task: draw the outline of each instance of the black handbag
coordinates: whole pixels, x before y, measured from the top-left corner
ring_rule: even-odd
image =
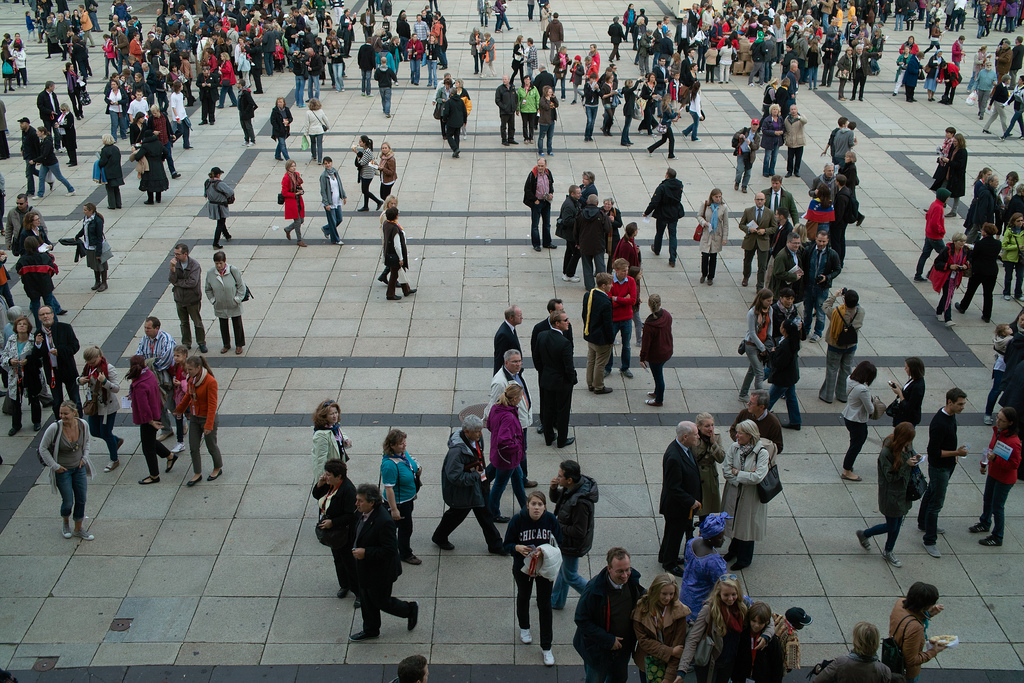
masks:
[[[896,399],[891,403],[887,406],[884,414],[891,418],[897,418],[898,414],[900,410],[900,400]]]
[[[13,415],[14,411],[18,407],[15,401],[11,399],[9,395],[5,395],[2,406],[2,410],[3,414],[8,415]]]
[[[314,527],[316,536],[318,540],[321,544],[329,547],[333,547],[344,540],[344,534],[348,529],[332,527],[328,529],[320,528],[319,524],[326,518],[322,517],[317,520],[316,526]]]
[[[390,269],[398,268],[401,264],[401,260],[398,255],[394,252],[390,252],[385,254],[384,261],[385,266]]]
[[[284,205],[285,203],[285,199],[286,199],[283,193],[278,193],[277,197],[277,201],[278,205]]]
[[[773,457],[770,461],[769,471],[757,486],[757,491],[760,502],[766,504],[776,497],[783,489],[779,475],[778,468]]]
[[[918,466],[914,466],[911,471],[911,475],[908,483],[906,497],[909,502],[913,502],[921,499],[924,495],[928,487],[928,482]]]

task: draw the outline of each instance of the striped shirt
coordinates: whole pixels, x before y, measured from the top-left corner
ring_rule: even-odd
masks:
[[[166,370],[173,365],[173,351],[176,344],[175,340],[168,332],[160,330],[154,339],[144,335],[138,346],[136,354],[149,358],[155,358],[154,367],[157,370]]]

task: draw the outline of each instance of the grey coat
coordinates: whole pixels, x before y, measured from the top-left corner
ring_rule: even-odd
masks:
[[[723,472],[726,482],[722,505],[723,511],[729,512],[734,518],[727,522],[726,535],[737,540],[750,541],[764,541],[767,526],[767,505],[760,502],[757,491],[757,486],[768,473],[770,458],[769,453],[759,441],[750,451],[734,442],[728,449],[723,466]],[[740,471],[737,475],[732,475],[730,470],[734,467]]]
[[[234,193],[234,188],[221,179],[215,179],[209,178],[205,181],[204,188],[204,196],[208,199],[207,209],[209,218],[216,221],[222,218],[226,219],[229,215],[229,209],[228,200]]]
[[[448,451],[445,457],[442,470],[442,496],[445,504],[453,508],[459,509],[483,507],[485,503],[481,474],[474,469],[467,471],[464,467],[478,463],[478,456],[472,451],[463,438],[461,430],[453,433],[448,442]],[[478,444],[482,453],[486,453],[482,435]]]
[[[901,457],[902,465],[894,473],[892,469],[894,458],[889,446],[891,441],[887,438],[884,442],[877,461],[878,483],[878,508],[880,513],[889,517],[903,517],[909,512],[913,504],[907,498],[907,492],[913,467],[908,464],[908,460],[916,455],[915,451],[911,448],[907,448]]]
[[[326,206],[332,205],[332,197],[329,185],[329,176],[334,176],[339,188],[339,194],[341,199],[346,199],[346,194],[343,188],[339,173],[337,169],[332,167],[332,168],[323,172],[319,179],[321,198],[321,203]]]
[[[246,288],[241,272],[235,267],[229,265],[227,273],[221,277],[215,266],[207,272],[205,288],[206,297],[213,303],[215,315],[219,318],[227,318],[240,317],[242,313],[242,300],[245,296]]]

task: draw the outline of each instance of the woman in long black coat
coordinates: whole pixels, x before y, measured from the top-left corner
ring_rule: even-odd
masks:
[[[325,462],[324,471],[312,490],[312,497],[318,501],[319,509],[318,535],[322,544],[330,547],[339,584],[338,598],[345,598],[350,591],[359,599],[359,590],[355,559],[352,553],[352,540],[357,521],[356,504],[356,489],[347,475],[347,466],[342,459],[332,459]]]
[[[164,161],[166,157],[166,151],[153,130],[147,129],[143,134],[141,147],[129,159],[133,161],[139,161],[144,155],[149,165],[149,170],[144,172],[140,180],[139,190],[147,192],[147,200],[145,204],[154,205],[154,194],[156,203],[161,203],[161,193],[169,189],[169,181],[164,168]]]
[[[799,430],[801,425],[801,417],[796,392],[796,385],[800,379],[799,366],[800,333],[796,323],[789,319],[781,326],[784,336],[772,356],[770,376],[768,380],[771,385],[769,393],[769,409],[779,399],[785,397],[789,416],[789,423],[782,427]]]
[[[119,188],[125,183],[122,169],[121,152],[117,146],[115,138],[107,133],[102,139],[104,145],[99,154],[99,165],[105,175],[105,184],[107,195],[107,208],[113,210],[122,208],[122,200]]]
[[[964,315],[979,285],[983,290],[982,320],[987,323],[991,321],[991,317],[993,302],[993,293],[1000,270],[1000,261],[999,256],[1002,246],[1000,240],[996,237],[997,229],[993,223],[985,223],[982,227],[982,238],[975,243],[971,255],[971,275],[968,282],[966,291],[960,303],[954,305],[957,311]]]
[[[966,193],[966,173],[968,161],[968,152],[966,148],[966,139],[959,133],[954,136],[954,143],[950,152],[949,161],[947,165],[947,180],[946,187],[954,201],[950,210],[946,215],[950,217],[955,216],[960,200]]]

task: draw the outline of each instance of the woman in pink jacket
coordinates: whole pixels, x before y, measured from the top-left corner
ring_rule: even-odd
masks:
[[[145,365],[145,357],[138,355],[131,357],[130,368],[126,376],[131,383],[129,390],[129,397],[131,401],[133,423],[139,426],[141,446],[149,469],[149,476],[139,481],[142,486],[160,482],[157,456],[167,459],[166,472],[170,471],[178,457],[174,455],[161,443],[157,439],[157,432],[162,426],[159,421],[162,413],[162,402],[158,382],[154,373]]]
[[[526,506],[526,498],[522,470],[520,466],[525,453],[524,440],[524,429],[519,417],[519,403],[525,399],[521,385],[513,383],[508,386],[495,404],[491,408],[487,418],[486,425],[491,434],[490,464],[496,469],[490,492],[489,507],[496,523],[508,523],[509,517],[500,516],[500,503],[502,495],[511,477],[513,493],[521,508]]]

